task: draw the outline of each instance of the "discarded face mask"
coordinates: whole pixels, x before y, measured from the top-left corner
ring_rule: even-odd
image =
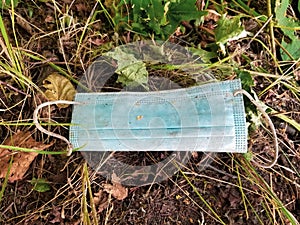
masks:
[[[72,117],[72,125],[70,129],[70,140],[74,148],[78,148],[89,164],[98,173],[110,179],[113,174],[117,176],[123,185],[140,186],[159,182],[167,179],[188,162],[192,152],[196,151],[203,152],[236,152],[243,153],[247,151],[247,131],[243,99],[242,95],[234,95],[234,91],[242,89],[240,79],[230,81],[218,82],[209,72],[203,72],[202,63],[198,56],[193,54],[183,47],[169,42],[150,42],[141,41],[120,46],[100,57],[90,66],[79,83],[88,89],[79,87],[75,99]],[[165,154],[162,160],[151,165],[131,165],[118,160],[119,151],[149,151],[174,152]],[[197,86],[185,88],[168,78],[157,75],[148,76],[148,71],[144,64],[152,66],[161,72],[159,66],[170,66],[174,68],[179,68],[180,73],[184,73],[196,81]],[[118,82],[133,80],[141,87],[147,87],[139,89],[127,89],[121,92],[104,92],[105,83],[116,74],[118,75]],[[199,167],[203,168],[210,160],[206,160]],[[159,91],[140,92],[146,89]],[[158,84],[152,89],[150,84]],[[141,74],[138,79],[136,74]]]
[[[75,148],[83,147],[80,151],[190,151],[213,152],[238,152],[243,153],[247,151],[247,129],[242,95],[234,96],[234,91],[241,89],[240,79],[236,80],[210,83],[199,86],[174,90],[150,92],[126,92],[92,93],[77,93],[74,101],[82,103],[74,106],[72,124],[78,124],[70,128],[70,140]]]
[[[242,95],[234,95],[235,90],[241,90],[241,81],[236,80],[210,83],[194,87],[164,91],[142,92],[76,93],[75,102],[83,103],[74,105],[72,123],[70,130],[70,140],[73,146],[79,149],[90,165],[100,174],[110,179],[112,174],[116,174],[123,185],[140,186],[162,181],[173,175],[181,166],[186,164],[191,156],[191,151],[210,152],[234,152],[245,153],[247,149],[247,127],[243,99]],[[117,160],[112,154],[116,151],[173,151],[174,153],[166,159],[149,166],[132,166]]]
[[[270,168],[275,164],[278,157],[278,144],[275,129],[270,119],[258,102],[242,89],[240,79],[235,80],[218,82],[210,73],[204,73],[198,57],[176,44],[165,42],[141,41],[117,47],[114,51],[98,58],[87,70],[84,77],[79,82],[75,101],[60,100],[39,105],[34,112],[34,123],[39,130],[47,134],[60,139],[68,143],[68,156],[74,148],[79,149],[88,163],[97,173],[106,176],[109,180],[114,174],[123,185],[138,186],[156,183],[167,179],[184,166],[195,151],[204,152],[204,156],[198,164],[200,171],[210,164],[215,153],[222,152],[243,153],[247,152],[247,130],[243,96],[247,96],[267,120],[274,136],[275,158],[269,165],[255,164],[265,168]],[[65,137],[46,130],[38,122],[38,111],[43,107],[57,103],[64,104],[73,104],[72,123],[70,130],[70,143]],[[168,78],[164,79],[160,75],[148,76],[144,62],[157,66],[164,65],[179,68],[181,72],[186,73],[196,81],[197,86],[185,88]],[[151,165],[133,165],[125,163],[118,158],[120,151],[163,151],[162,160]],[[148,84],[159,84],[153,89],[161,91],[135,92],[129,92],[127,88],[124,92],[103,92],[106,82],[113,78],[118,73],[118,82],[133,80],[144,90],[149,88]],[[141,72],[143,76],[136,80],[136,74]],[[173,152],[166,155],[166,151]]]

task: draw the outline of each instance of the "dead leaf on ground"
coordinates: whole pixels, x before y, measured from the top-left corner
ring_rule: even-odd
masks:
[[[107,194],[102,192],[104,191],[103,190],[99,190],[99,192],[95,193],[94,194],[94,198],[93,196],[94,203],[98,210],[96,211],[99,213],[100,213],[105,209],[107,208],[109,204],[107,196]]]
[[[8,181],[11,182],[22,179],[24,175],[28,169],[31,163],[39,153],[35,152],[29,152],[13,151],[6,149],[0,148],[0,178],[4,178],[6,175],[8,170],[11,157],[13,157],[13,161],[11,167]],[[40,150],[44,150],[51,146],[53,143],[48,144],[44,144],[40,142],[35,141],[32,137],[30,132],[19,131],[6,139],[3,145],[25,148]]]
[[[72,101],[74,98],[76,91],[69,79],[55,72],[51,74],[43,81],[43,87],[47,89],[45,92],[46,97],[50,100],[52,101],[61,100],[65,100]],[[58,107],[63,108],[69,107],[68,106],[68,104],[58,104]]]
[[[30,23],[24,19],[25,18],[19,17],[17,15],[16,20],[17,24],[19,25],[30,34],[33,35],[34,35],[34,30]]]
[[[112,175],[112,184],[104,184],[104,191],[105,191],[110,194],[118,200],[122,200],[126,198],[128,195],[128,189],[124,187],[120,184],[120,180],[116,175],[114,172]]]

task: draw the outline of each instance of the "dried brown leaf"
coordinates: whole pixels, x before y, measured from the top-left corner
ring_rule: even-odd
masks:
[[[118,200],[122,200],[126,198],[128,195],[128,189],[124,187],[120,184],[120,180],[116,175],[114,172],[112,175],[112,184],[104,184],[104,191],[105,191],[110,194]]]
[[[19,17],[16,17],[16,21],[18,25],[19,25],[30,34],[33,35],[34,35],[34,30],[30,23],[23,18]]]
[[[11,167],[8,181],[11,182],[22,179],[24,175],[28,169],[31,163],[35,158],[39,154],[35,152],[29,152],[13,151],[6,149],[0,148],[0,178],[4,178],[7,174],[11,157],[13,157],[13,162]],[[53,143],[48,144],[44,144],[40,142],[35,141],[32,137],[30,132],[19,131],[13,135],[5,140],[4,145],[25,148],[44,150],[52,145]]]
[[[43,81],[43,87],[46,88],[45,94],[49,100],[53,101],[60,100],[65,100],[72,101],[74,98],[76,92],[75,89],[72,84],[68,79],[63,76],[55,72],[51,74]],[[66,104],[58,104],[58,107],[63,108],[65,108],[69,106]]]
[[[99,192],[95,193],[93,198],[95,206],[96,206],[98,210],[96,211],[99,213],[100,213],[105,209],[107,208],[109,204],[108,200],[107,195],[106,193],[103,193],[103,190],[99,190]]]

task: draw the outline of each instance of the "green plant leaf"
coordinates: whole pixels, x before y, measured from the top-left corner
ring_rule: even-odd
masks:
[[[15,7],[18,5],[19,1],[17,0],[11,0],[13,1],[9,0],[5,0],[3,1],[1,0],[0,3],[0,8],[2,9],[6,9],[11,7],[13,3],[14,8]]]
[[[51,73],[43,82],[43,87],[46,88],[45,94],[48,99],[52,101],[61,100],[67,100],[72,101],[74,98],[76,91],[71,82],[65,77],[57,73]],[[58,107],[63,108],[65,108],[69,106],[66,104],[58,104]]]
[[[244,90],[245,89],[246,91],[250,91],[251,87],[254,86],[254,81],[250,73],[246,71],[242,71],[238,70],[239,71],[236,71],[238,76],[241,80],[241,82]]]
[[[237,16],[230,18],[226,17],[226,14],[223,14],[217,23],[218,25],[215,31],[215,35],[216,43],[220,46],[221,50],[224,55],[226,54],[225,48],[225,44],[230,41],[239,39],[247,36],[249,33],[245,30],[240,21],[241,16]]]
[[[180,0],[178,1],[169,1],[171,2],[169,8],[167,12],[167,17],[169,22],[174,29],[174,31],[179,24],[179,23],[183,21],[188,21],[197,19],[202,16],[206,15],[208,13],[205,11],[198,11],[195,5],[195,1],[193,0]]]
[[[143,61],[136,59],[134,55],[123,51],[122,50],[121,48],[117,48],[113,51],[111,51],[104,54],[104,55],[112,58],[116,60],[117,60],[118,66],[117,70],[115,71],[118,75],[118,80],[116,81],[121,83],[125,86],[135,87],[141,85],[143,85],[142,86],[148,82],[148,71],[147,71],[145,63]]]
[[[35,179],[37,178],[33,178],[30,182],[34,187],[33,186],[33,190],[40,192],[45,192],[50,190],[51,188],[48,182],[49,181],[45,181],[47,180],[42,178]]]
[[[130,86],[133,87],[146,84],[148,80],[148,72],[146,69],[145,65],[142,61],[138,61],[123,68],[117,72],[119,74],[117,82],[119,82],[126,86]]]
[[[164,11],[163,2],[158,0],[141,1],[139,0],[132,0],[132,8],[133,8],[132,12],[134,24],[134,28],[140,28],[137,30],[141,31],[144,30],[148,27],[152,29],[154,32],[159,34],[161,32],[160,27],[161,21],[163,17],[164,13]]]
[[[249,151],[249,152],[243,154],[243,155],[248,162],[250,162],[253,158],[253,153]]]
[[[187,21],[199,19],[202,16],[206,15],[208,13],[205,11],[198,11],[198,10],[195,5],[195,1],[193,0],[171,0],[166,2],[164,9],[165,9],[164,16],[161,24],[161,28],[163,32],[163,37],[167,37],[173,33],[182,21]]]
[[[146,35],[150,32],[161,36],[163,39],[169,37],[176,29],[182,21],[187,21],[197,19],[202,16],[208,13],[204,11],[198,11],[195,5],[195,0],[150,0],[146,1],[136,0],[131,0],[132,10],[131,17],[133,22],[132,27],[134,30]]]
[[[200,45],[196,48],[192,47],[190,47],[187,49],[193,53],[193,54],[199,56],[202,61],[206,63],[210,63],[212,62],[211,60],[215,58],[217,58],[217,53],[213,51],[207,51],[202,49]]]
[[[300,26],[300,25],[299,21],[295,21],[294,19],[286,17],[286,13],[289,5],[289,1],[287,0],[282,0],[280,4],[275,8],[275,13],[277,22],[282,31],[290,40],[289,42],[285,41],[283,37],[282,41],[282,45],[285,49],[292,56],[293,60],[300,58],[300,41],[298,37],[296,36],[294,27],[295,28]],[[280,51],[282,59],[285,60],[290,60],[290,56],[282,49]],[[299,4],[300,0],[298,3],[298,7],[300,5]]]
[[[282,41],[282,45],[285,49],[285,50],[289,52],[289,53],[295,60],[300,58],[300,41],[295,35],[295,38],[289,43],[288,43],[283,40]],[[280,54],[281,52],[282,59],[286,61],[291,59],[290,58],[281,48]]]
[[[151,27],[151,24],[152,26],[155,20],[156,22],[156,26],[151,28],[155,31],[155,27],[157,27],[160,22],[159,19],[159,11],[162,16],[163,12],[163,8],[161,4],[161,7],[157,8],[157,12],[155,9],[157,5],[155,0],[147,1],[131,0],[132,8],[133,27],[135,30],[142,31],[147,29],[147,27]],[[158,14],[157,18],[154,14]]]

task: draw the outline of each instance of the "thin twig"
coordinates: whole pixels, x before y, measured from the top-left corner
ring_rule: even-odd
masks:
[[[68,139],[63,136],[47,130],[42,127],[39,123],[38,118],[38,113],[41,108],[55,104],[73,104],[71,105],[79,104],[83,104],[79,102],[78,102],[63,100],[59,100],[55,101],[51,101],[43,103],[37,106],[33,114],[33,122],[38,130],[42,131],[41,132],[53,137],[57,138],[67,143],[68,147],[67,148],[67,156],[70,156],[72,152],[73,148],[72,144],[71,143]]]
[[[7,83],[3,81],[0,81],[0,85],[3,85],[17,92],[18,93],[22,94],[28,97],[32,97],[30,95],[18,89]]]
[[[269,125],[273,135],[274,140],[275,152],[275,157],[271,162],[270,164],[266,165],[264,165],[254,161],[255,164],[260,167],[265,168],[269,168],[273,167],[276,163],[278,158],[279,151],[278,142],[276,131],[274,125],[272,121],[268,115],[257,101],[246,91],[242,89],[238,89],[240,90],[236,90],[233,95],[235,96],[239,94],[242,94],[246,96],[257,108],[260,111],[267,121]]]

